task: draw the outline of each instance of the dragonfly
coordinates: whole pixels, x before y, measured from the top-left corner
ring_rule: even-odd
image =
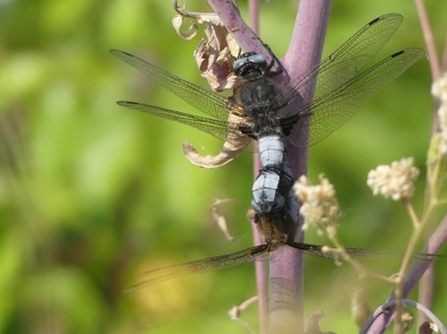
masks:
[[[241,79],[239,102],[202,88],[162,69],[138,57],[124,51],[110,50],[113,55],[146,74],[186,102],[212,117],[204,117],[142,103],[126,101],[118,101],[119,105],[191,126],[224,140],[222,164],[242,153],[252,140],[258,141],[261,164],[261,168],[252,188],[253,197],[252,206],[256,213],[281,212],[287,199],[282,195],[289,193],[283,189],[292,188],[293,180],[285,148],[285,141],[290,139],[292,131],[304,134],[309,133],[309,137],[298,135],[292,144],[299,146],[314,144],[326,137],[344,124],[379,91],[399,76],[426,54],[422,49],[410,48],[397,52],[368,68],[367,63],[378,53],[397,30],[404,18],[398,14],[386,14],[368,23],[317,66],[304,75],[290,82],[285,90],[278,91],[275,87],[273,78],[277,71],[272,71],[273,63],[268,64],[262,56],[251,52],[242,54],[234,63],[234,71]],[[312,102],[303,102],[300,92],[312,90],[315,86]],[[190,156],[192,163],[201,164]]]
[[[366,65],[396,32],[403,19],[400,14],[387,14],[370,22],[316,67],[304,75],[290,82],[286,90],[277,91],[272,78],[275,74],[272,70],[273,64],[267,64],[263,56],[253,53],[244,53],[234,62],[234,72],[242,79],[240,99],[230,99],[202,88],[178,77],[142,59],[124,51],[110,50],[113,55],[148,75],[183,100],[212,117],[204,117],[137,102],[119,101],[119,105],[191,126],[224,140],[223,156],[234,156],[242,153],[252,140],[257,141],[261,160],[261,170],[252,187],[253,197],[252,206],[256,214],[256,219],[264,236],[265,244],[230,254],[199,260],[152,271],[146,274],[144,280],[135,287],[170,278],[181,273],[212,271],[233,267],[245,262],[266,258],[269,254],[286,245],[321,257],[331,257],[322,246],[298,243],[293,240],[297,217],[293,213],[298,205],[291,192],[293,180],[285,148],[285,142],[293,130],[309,134],[309,138],[299,137],[291,143],[298,146],[315,144],[343,125],[379,91],[399,76],[426,54],[422,49],[409,48],[393,54],[370,67]],[[299,92],[311,90],[315,87],[312,102],[303,102]],[[359,248],[349,248],[346,252],[360,254],[366,251]],[[201,164],[190,157],[191,162]],[[223,158],[221,164],[229,162]],[[293,128],[298,123],[298,129]]]

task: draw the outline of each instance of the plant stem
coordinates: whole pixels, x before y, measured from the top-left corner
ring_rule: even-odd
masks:
[[[270,260],[270,323],[269,327],[271,333],[294,333],[299,332],[298,328],[303,328],[303,296],[304,282],[303,253],[290,247],[281,247]],[[319,64],[321,57],[326,28],[332,2],[327,0],[303,0],[300,1],[294,29],[287,53],[282,60],[284,68],[291,81],[307,72]],[[294,178],[307,174],[307,148],[288,145],[287,150]],[[313,90],[304,92],[299,92],[305,101],[311,100],[313,96]],[[295,241],[303,241],[304,235],[299,227]],[[303,130],[299,123],[295,125],[295,129]],[[290,107],[297,108],[296,104]]]

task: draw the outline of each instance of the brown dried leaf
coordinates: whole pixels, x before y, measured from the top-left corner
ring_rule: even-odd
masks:
[[[205,38],[201,40],[194,53],[195,59],[202,76],[207,80],[212,90],[219,92],[226,90],[233,90],[240,86],[241,79],[234,74],[233,68],[234,62],[241,53],[241,49],[231,34],[215,13],[208,13],[188,12],[185,8],[179,7],[175,2],[177,14],[172,21],[175,29],[181,37],[188,40],[196,36],[198,31],[198,24],[204,25],[204,32]],[[189,143],[184,143],[183,148],[187,157],[193,164],[207,168],[214,168],[219,167],[231,161],[242,153],[252,140],[241,133],[229,132],[221,152],[215,156],[209,155],[204,156],[199,154]],[[229,122],[237,123],[244,120],[240,117],[235,116],[229,113]],[[192,23],[188,27],[187,31],[183,31],[182,27],[186,21],[188,18]]]
[[[239,80],[233,72],[233,65],[235,60],[242,51],[236,41],[215,13],[205,13],[189,12],[182,8],[176,7],[178,13],[172,20],[173,25],[179,36],[187,40],[194,38],[198,32],[198,24],[204,25],[205,38],[201,40],[194,53],[194,56],[202,76],[206,79],[213,90],[219,92],[225,90],[232,89],[239,84]],[[182,29],[186,19],[190,19],[193,22],[186,29]]]

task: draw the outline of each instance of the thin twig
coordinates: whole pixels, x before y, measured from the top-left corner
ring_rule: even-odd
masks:
[[[419,14],[420,22],[430,61],[430,65],[432,76],[435,81],[439,79],[441,75],[441,70],[433,35],[431,27],[429,21],[427,12],[425,7],[424,0],[415,0],[415,2],[418,14]]]

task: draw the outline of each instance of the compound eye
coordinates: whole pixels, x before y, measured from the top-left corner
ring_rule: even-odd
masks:
[[[263,68],[267,67],[265,66],[267,65],[265,60],[264,57],[258,54],[253,54],[247,57],[247,58],[250,62],[259,66]]]
[[[267,69],[267,64],[263,56],[260,55],[255,53],[247,53],[242,55],[234,62],[233,69],[235,73],[239,75],[245,72],[247,68],[250,68],[255,69],[253,68],[261,69],[261,71],[265,71],[266,67]]]

